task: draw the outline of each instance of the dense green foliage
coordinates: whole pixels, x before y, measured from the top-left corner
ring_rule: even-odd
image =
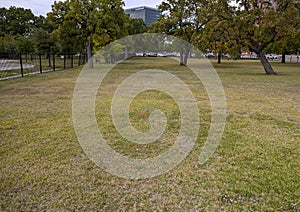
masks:
[[[130,34],[134,34],[144,32],[146,31],[146,27],[143,21],[130,19],[123,9],[124,3],[120,0],[116,1],[104,0],[68,0],[63,2],[55,2],[52,8],[52,12],[48,13],[47,19],[55,29],[53,33],[58,39],[65,51],[75,51],[74,47],[81,50],[85,47],[90,48],[92,43],[94,52],[100,48],[115,40]]]
[[[157,22],[152,25],[152,29],[157,32],[161,32],[177,36],[192,43],[205,52],[212,52],[220,54],[227,53],[234,57],[238,57],[242,51],[251,51],[256,53],[261,61],[267,74],[276,74],[269,63],[265,56],[265,51],[275,50],[273,53],[295,52],[299,51],[300,19],[299,1],[293,1],[280,0],[268,1],[246,0],[236,0],[234,5],[231,0],[171,0],[163,1],[159,8],[165,13]]]
[[[0,8],[0,36],[3,36],[8,34],[11,35],[19,35],[23,36],[30,35],[35,28],[42,28],[46,30],[51,30],[51,28],[43,16],[35,16],[30,9],[18,8],[17,8],[13,6],[8,9],[4,8]]]
[[[204,52],[212,52],[219,55],[219,63],[222,54],[227,54],[234,58],[238,58],[243,51],[255,52],[261,61],[267,74],[276,74],[266,58],[265,53],[277,53],[282,54],[299,52],[300,24],[299,1],[274,0],[270,1],[244,0],[234,0],[235,4],[230,0],[168,0],[162,2],[159,8],[164,14],[149,28],[149,32],[160,32],[178,37],[193,44]],[[55,1],[52,6],[52,10],[45,18],[41,16],[34,16],[30,9],[12,7],[8,9],[0,8],[0,51],[45,52],[52,52],[59,51],[70,52],[87,51],[89,57],[98,50],[113,41],[129,35],[147,32],[147,27],[141,19],[131,19],[123,10],[124,3],[122,0],[68,0],[64,1]],[[191,50],[183,47],[181,51],[181,65],[186,65],[188,56]]]
[[[50,47],[48,46],[58,46],[53,37],[49,34],[53,29],[43,16],[35,16],[30,9],[18,8],[14,7],[10,7],[9,9],[4,8],[0,8],[0,47],[0,52],[13,52],[18,51],[26,53],[30,53],[35,51],[44,52],[49,51]],[[44,48],[46,44],[49,48]],[[44,43],[44,45],[39,45],[40,43]],[[44,34],[40,33],[43,32]]]
[[[117,1],[103,0],[69,0],[65,1],[55,1],[52,7],[52,11],[48,13],[46,19],[42,16],[36,16],[28,9],[12,7],[8,9],[4,8],[0,8],[0,52],[12,52],[19,51],[27,53],[34,52],[56,52],[60,51],[69,52],[85,51],[86,48],[92,52],[92,46],[95,53],[100,48],[113,41],[130,34],[136,34],[146,32],[147,28],[142,19],[132,19],[124,12],[123,8],[124,4],[122,0]]]
[[[300,33],[299,29],[300,27],[300,13],[299,2],[295,1],[278,0],[271,2],[269,1],[261,3],[257,3],[257,1],[251,0],[237,0],[239,6],[234,18],[234,29],[239,32],[241,39],[243,39],[244,45],[250,49],[248,50],[255,52],[261,60],[267,74],[275,74],[275,73],[265,57],[264,50],[271,44],[289,39]],[[285,43],[281,43],[283,47]],[[294,42],[292,39],[290,42]]]

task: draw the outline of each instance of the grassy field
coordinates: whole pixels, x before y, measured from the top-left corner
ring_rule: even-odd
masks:
[[[227,99],[228,113],[225,131],[221,142],[212,158],[204,165],[198,165],[199,154],[207,136],[210,122],[210,104],[205,90],[193,74],[170,59],[145,58],[128,60],[113,70],[104,81],[96,100],[96,114],[99,128],[103,136],[114,149],[125,155],[138,158],[145,158],[155,156],[166,150],[171,146],[180,126],[179,113],[175,102],[164,93],[153,91],[141,93],[132,103],[130,110],[130,121],[140,132],[149,129],[147,113],[157,107],[166,113],[168,120],[167,129],[159,141],[149,145],[137,145],[124,140],[113,127],[110,115],[111,96],[122,79],[139,70],[149,68],[163,69],[177,75],[188,84],[199,104],[201,127],[195,147],[189,156],[177,167],[167,174],[144,180],[130,180],[117,177],[104,171],[89,160],[78,143],[72,124],[72,96],[76,80],[80,72],[80,68],[71,69],[0,82],[0,143],[1,147],[0,176],[0,199],[1,211],[41,211],[45,210],[60,211],[94,210],[115,211],[178,211],[187,210],[191,211],[204,210],[215,211],[226,210],[230,211],[251,210],[282,211],[300,211],[300,203],[300,64],[272,63],[279,76],[266,76],[260,64],[256,61],[225,61],[220,65],[213,63],[223,83]]]

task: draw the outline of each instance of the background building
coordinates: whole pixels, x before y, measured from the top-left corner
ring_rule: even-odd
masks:
[[[253,8],[261,8],[265,10],[266,11],[271,8],[272,8],[276,10],[277,6],[278,8],[278,3],[273,0],[259,0],[254,4],[256,5],[251,5],[253,10]]]
[[[125,12],[130,15],[131,18],[142,19],[144,21],[146,25],[149,25],[158,19],[161,16],[162,12],[154,8],[143,6],[140,7],[138,7],[127,9],[126,8]]]

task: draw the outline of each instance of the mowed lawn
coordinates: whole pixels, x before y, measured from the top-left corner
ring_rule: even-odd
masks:
[[[129,114],[131,123],[140,131],[147,131],[149,127],[147,114],[156,108],[164,111],[168,119],[167,129],[160,140],[150,145],[132,144],[121,137],[112,124],[110,113],[110,106],[112,95],[120,82],[131,74],[143,69],[152,68],[167,70],[184,80],[190,87],[199,105],[201,125],[199,135],[194,148],[189,156],[178,166],[169,173],[153,178],[141,180],[130,180],[117,177],[106,172],[94,164],[84,153],[76,137],[72,121],[72,97],[76,80],[80,72],[80,68],[71,69],[0,82],[0,199],[1,211],[41,211],[45,210],[58,211],[155,211],[241,210],[300,211],[300,64],[272,64],[279,76],[266,76],[259,61],[224,61],[221,65],[212,62],[223,83],[228,105],[226,128],[222,139],[215,153],[205,165],[197,163],[210,126],[210,106],[208,97],[202,85],[190,71],[178,65],[174,60],[166,58],[133,58],[116,67],[103,82],[96,100],[96,115],[100,130],[109,145],[122,154],[141,159],[158,155],[172,146],[180,128],[180,114],[174,101],[164,93],[156,91],[142,92],[132,103]]]

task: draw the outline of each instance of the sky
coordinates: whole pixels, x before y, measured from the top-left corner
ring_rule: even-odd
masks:
[[[46,16],[47,13],[51,11],[51,6],[54,2],[54,0],[0,0],[0,7],[4,7],[8,8],[11,6],[22,7],[27,9],[31,9],[32,11],[35,15],[41,15]],[[161,0],[123,0],[125,3],[125,9],[132,7],[141,6],[146,6],[155,7],[163,1]]]

